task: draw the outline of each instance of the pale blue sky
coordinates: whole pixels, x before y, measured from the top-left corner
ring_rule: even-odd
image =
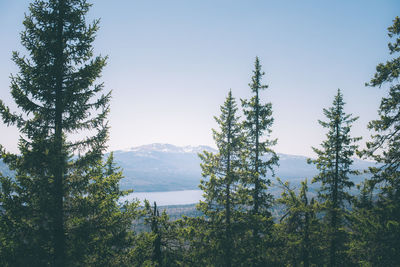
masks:
[[[367,138],[370,134],[365,127],[369,120],[376,118],[379,101],[386,91],[363,86],[374,75],[375,65],[388,59],[387,42],[387,28],[400,10],[400,1],[395,0],[323,1],[219,1],[213,0],[191,1],[142,1],[124,0],[106,1],[96,1],[88,16],[101,19],[100,29],[95,44],[95,52],[110,57],[102,78],[107,90],[114,90],[110,118],[111,129],[109,145],[112,150],[156,142],[169,143],[177,145],[213,145],[211,128],[216,126],[213,116],[219,114],[219,109],[230,87],[236,98],[246,98],[250,96],[249,84],[255,56],[259,56],[266,75],[263,81],[271,87],[262,94],[262,100],[272,102],[275,120],[273,127],[273,136],[278,138],[277,152],[313,156],[311,146],[318,146],[326,134],[317,123],[317,119],[323,119],[322,108],[330,106],[337,88],[341,88],[346,102],[346,111],[361,117],[354,125],[353,135]],[[14,108],[9,92],[10,74],[18,71],[10,59],[12,50],[24,51],[19,43],[19,33],[22,29],[23,13],[28,11],[28,0],[0,0],[0,98]],[[9,150],[16,152],[18,132],[13,128],[0,123],[1,143]]]

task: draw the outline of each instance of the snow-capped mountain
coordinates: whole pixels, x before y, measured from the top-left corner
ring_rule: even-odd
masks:
[[[121,182],[122,188],[138,191],[162,191],[192,189],[197,189],[200,182],[201,176],[200,160],[197,154],[204,151],[217,152],[215,149],[207,146],[183,146],[183,147],[167,144],[157,143],[135,147],[128,149],[115,151],[114,156],[117,164],[122,167],[125,178]],[[279,158],[279,167],[275,167],[275,175],[279,177],[283,180],[289,180],[294,184],[299,184],[301,180],[306,178],[310,181],[317,173],[314,165],[307,164],[307,157],[298,155],[278,154]],[[360,160],[355,160],[354,165],[354,169],[364,170],[374,163]],[[358,183],[366,177],[353,177],[354,183]]]
[[[114,157],[117,165],[121,167],[125,178],[121,180],[121,189],[133,189],[137,192],[144,191],[167,191],[191,189],[197,189],[202,178],[201,174],[200,161],[198,154],[204,151],[217,152],[215,149],[207,146],[176,146],[169,144],[154,143],[122,150],[114,151]],[[277,154],[280,157],[279,164],[275,169],[275,175],[282,179],[291,181],[293,185],[299,184],[301,180],[306,178],[310,181],[318,173],[314,165],[307,164],[307,157],[294,155],[282,154]],[[355,160],[353,166],[355,169],[364,170],[375,163],[359,160]],[[5,174],[9,173],[5,165],[0,160],[0,170]],[[351,177],[355,183],[358,183],[366,178],[365,176],[354,177]],[[267,177],[272,177],[269,172]]]
[[[169,144],[157,143],[152,143],[154,144],[149,144],[130,148],[121,150],[117,150],[116,153],[125,152],[151,153],[154,152],[175,153],[200,153],[204,151],[204,150],[209,151],[216,152],[216,150],[208,146],[177,146]]]
[[[121,187],[125,189],[133,189],[136,191],[162,191],[192,189],[197,189],[201,178],[200,160],[198,154],[205,150],[215,152],[216,150],[207,146],[176,146],[169,144],[156,143],[114,151],[114,157],[117,164],[123,169],[123,173],[125,177],[121,182]]]

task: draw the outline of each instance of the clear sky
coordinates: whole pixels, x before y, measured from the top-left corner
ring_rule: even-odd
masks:
[[[109,55],[109,60],[102,77],[106,90],[114,90],[109,119],[111,127],[109,149],[113,150],[156,142],[184,145],[214,145],[210,128],[217,127],[212,116],[219,115],[219,107],[223,102],[230,88],[237,99],[250,97],[249,84],[255,56],[259,56],[266,74],[264,80],[270,87],[261,96],[263,102],[272,102],[274,115],[273,136],[278,138],[277,152],[313,156],[311,146],[318,146],[324,138],[325,131],[317,123],[317,119],[323,119],[322,108],[331,106],[337,87],[343,91],[347,112],[361,117],[353,126],[353,136],[364,136],[363,144],[370,134],[366,127],[367,122],[377,117],[377,110],[381,97],[386,93],[385,89],[370,88],[363,85],[373,76],[377,64],[389,58],[387,29],[396,15],[400,15],[400,0],[353,0],[328,1],[312,0],[238,1],[218,0],[186,1],[166,0],[152,1],[124,0],[106,1],[94,1],[89,18],[101,18],[100,30],[94,44],[96,54]],[[0,98],[13,109],[16,109],[9,92],[10,74],[18,71],[11,59],[12,50],[24,52],[19,40],[24,12],[28,11],[28,0],[0,0]],[[18,133],[15,128],[6,126],[0,122],[0,143],[12,152],[16,152]]]

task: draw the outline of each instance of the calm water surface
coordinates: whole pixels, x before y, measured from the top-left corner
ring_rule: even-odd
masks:
[[[183,190],[179,191],[155,192],[134,192],[120,199],[123,201],[127,200],[130,201],[136,199],[140,200],[142,203],[146,198],[152,205],[155,200],[158,206],[173,205],[181,205],[198,203],[201,200],[203,200],[202,193],[204,193],[200,190]]]

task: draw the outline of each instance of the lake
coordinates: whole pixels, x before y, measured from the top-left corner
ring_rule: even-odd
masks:
[[[122,202],[127,200],[130,201],[137,199],[142,203],[146,199],[150,202],[151,206],[155,200],[158,206],[177,205],[182,205],[198,203],[201,200],[203,200],[202,193],[203,195],[203,191],[199,190],[184,190],[180,191],[176,191],[156,192],[134,192],[120,199]]]

